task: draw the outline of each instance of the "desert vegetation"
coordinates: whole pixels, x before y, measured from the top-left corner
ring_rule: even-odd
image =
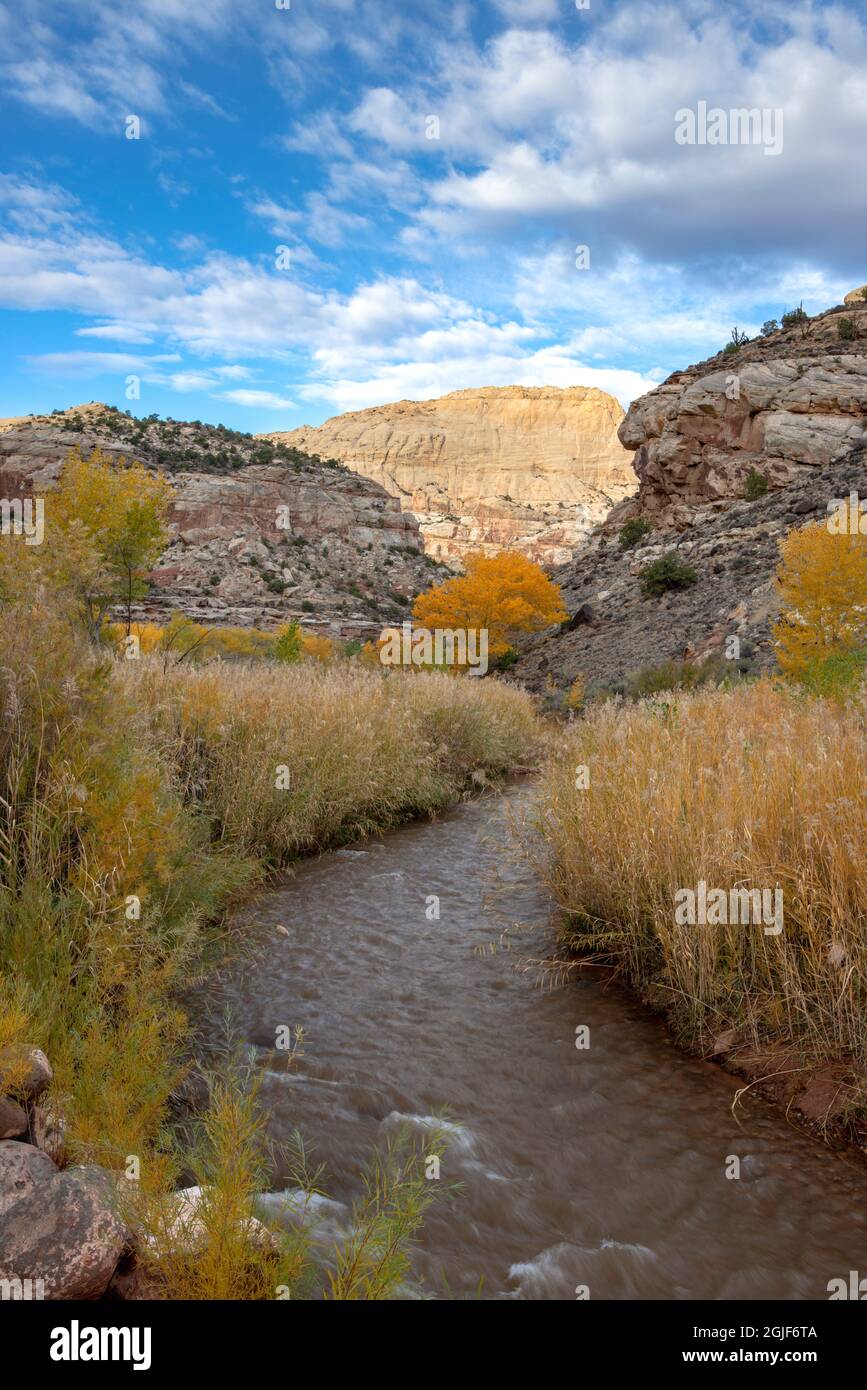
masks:
[[[864,788],[867,771],[865,664],[867,538],[856,533],[838,534],[825,522],[791,531],[782,543],[778,582],[784,607],[775,631],[780,674],[717,689],[703,685],[699,667],[669,662],[668,677],[633,691],[638,703],[616,701],[589,705],[565,737],[545,772],[540,814],[553,893],[568,916],[564,939],[581,955],[610,965],[642,995],[664,1011],[684,1044],[707,1053],[721,1034],[762,1045],[785,1041],[802,1049],[805,1058],[849,1060],[863,1078],[867,1070],[863,1021],[867,967],[867,902],[862,885],[867,844]],[[676,912],[679,893],[702,882],[725,895],[760,890],[781,894],[782,930],[707,914],[706,921],[684,921]],[[864,1110],[864,1090],[851,1092]]]
[[[47,531],[45,546],[28,548],[13,534],[0,540],[0,792],[4,808],[0,869],[0,1061],[25,1043],[40,1047],[51,1060],[54,1081],[44,1101],[63,1133],[63,1163],[96,1163],[123,1176],[132,1156],[140,1172],[124,1192],[145,1237],[138,1264],[148,1274],[149,1253],[158,1267],[160,1297],[274,1297],[278,1285],[302,1294],[311,1276],[304,1244],[262,1235],[252,1216],[253,1197],[266,1178],[266,1148],[253,1087],[239,1085],[239,1072],[213,1074],[192,1145],[181,1141],[170,1122],[174,1097],[191,1063],[193,1044],[178,993],[206,975],[234,946],[223,913],[242,891],[298,856],[436,811],[532,758],[539,733],[530,697],[499,682],[458,681],[433,673],[411,681],[357,664],[316,660],[298,633],[222,637],[198,665],[199,634],[116,630],[97,626],[109,600],[123,602],[123,582],[139,585],[157,525],[162,494],[149,497],[118,467],[104,478],[113,507],[80,505],[77,518]],[[374,1158],[355,1247],[329,1276],[326,1297],[383,1297],[405,1271],[405,1252],[429,1198],[418,1184],[415,1155],[398,1147]],[[171,1208],[181,1174],[195,1174],[205,1193],[194,1214]],[[75,468],[68,485],[89,485],[89,475]],[[128,538],[145,537],[137,553]]]

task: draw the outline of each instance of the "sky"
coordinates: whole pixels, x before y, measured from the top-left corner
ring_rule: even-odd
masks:
[[[720,349],[735,326],[750,334],[800,301],[812,314],[867,281],[865,136],[867,132],[867,8],[863,3],[535,0],[0,0],[0,314],[3,320],[0,416],[42,411],[96,399],[133,411],[265,431],[318,423],[337,412],[483,385],[596,385],[627,403],[675,371]],[[764,126],[735,128],[726,113],[760,111]],[[701,105],[726,117],[702,142]]]

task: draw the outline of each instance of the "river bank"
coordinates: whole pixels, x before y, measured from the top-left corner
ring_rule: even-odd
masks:
[[[864,789],[867,766],[863,700],[838,705],[763,681],[740,689],[663,696],[637,705],[598,708],[570,728],[543,778],[539,828],[548,848],[544,871],[567,920],[563,940],[577,955],[610,969],[646,1004],[664,1016],[678,1045],[694,1055],[713,1058],[815,1132],[862,1149],[867,1131],[867,1056],[863,1022],[867,911],[861,875],[867,844]]]

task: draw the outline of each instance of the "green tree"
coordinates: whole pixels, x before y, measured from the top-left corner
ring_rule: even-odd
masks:
[[[285,625],[279,629],[273,648],[273,654],[276,660],[283,663],[290,664],[299,661],[302,653],[302,631],[300,626],[296,621]]]

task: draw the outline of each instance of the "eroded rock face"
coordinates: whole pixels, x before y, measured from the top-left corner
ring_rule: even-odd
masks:
[[[771,488],[787,486],[804,473],[838,463],[867,441],[867,303],[860,299],[711,359],[670,377],[663,385],[632,403],[618,434],[625,447],[635,451],[634,466],[640,484],[637,496],[615,507],[606,526],[613,530],[633,516],[688,526],[695,507],[742,498],[747,477],[753,468],[764,475]]]
[[[290,450],[279,452],[246,436],[205,426],[168,421],[140,422],[94,403],[59,415],[0,421],[0,498],[46,496],[46,536],[50,527],[50,493],[72,448],[87,456],[96,446],[110,458],[136,459],[167,474],[176,492],[170,519],[171,541],[153,574],[148,599],[134,606],[133,617],[164,622],[176,610],[206,625],[257,626],[268,630],[292,619],[335,636],[365,638],[408,616],[411,599],[437,577],[437,567],[423,554],[417,519],[376,483],[337,465]]]
[[[59,1171],[49,1156],[31,1145],[13,1140],[0,1141],[0,1281],[32,1281],[46,1299],[93,1299],[103,1295],[114,1272],[126,1238],[125,1227],[112,1208],[110,1179],[103,1169],[84,1167]]]
[[[422,402],[405,401],[337,416],[321,425],[266,436],[297,448],[336,458],[382,486],[418,517],[427,553],[447,561],[458,561],[467,550],[496,551],[516,547],[542,563],[562,563],[615,502],[631,494],[636,487],[628,453],[616,438],[623,412],[616,399],[595,388],[512,387],[470,389]]]
[[[596,690],[623,691],[633,673],[673,660],[701,660],[711,657],[753,674],[775,668],[771,627],[781,608],[775,578],[780,542],[792,528],[828,518],[828,502],[855,493],[867,499],[867,448],[839,462],[802,471],[788,487],[773,490],[752,503],[745,500],[718,502],[692,509],[690,526],[657,523],[637,546],[623,551],[615,533],[600,531],[570,563],[552,572],[571,618],[562,625],[525,640],[512,674],[533,690],[566,692],[578,674],[586,680],[589,694]],[[651,599],[642,595],[640,578],[643,567],[670,551],[696,572],[694,586]]]

